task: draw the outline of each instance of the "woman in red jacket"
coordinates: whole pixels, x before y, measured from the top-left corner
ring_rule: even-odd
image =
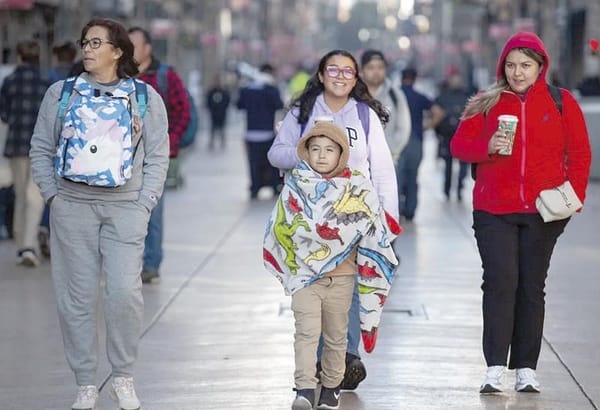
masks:
[[[522,392],[540,392],[535,371],[540,351],[544,317],[544,287],[550,260],[557,239],[566,226],[568,219],[545,223],[536,209],[535,201],[540,191],[557,186],[569,179],[580,200],[584,201],[591,159],[590,146],[584,118],[580,108],[571,93],[561,89],[562,111],[552,97],[545,79],[550,61],[543,43],[535,34],[520,32],[507,41],[498,63],[496,84],[469,100],[461,122],[451,142],[451,153],[460,160],[477,164],[476,180],[473,192],[473,226],[483,266],[483,349],[488,368],[485,379],[480,389],[481,393],[499,393],[509,353],[508,367],[516,370],[516,390]],[[518,119],[511,155],[498,154],[511,143],[498,128],[498,115],[515,115]]]

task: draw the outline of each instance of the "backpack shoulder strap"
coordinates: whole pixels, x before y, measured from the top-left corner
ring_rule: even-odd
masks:
[[[157,84],[160,91],[165,97],[168,95],[168,90],[167,73],[170,67],[168,65],[160,63],[158,68],[157,71]]]
[[[134,78],[135,95],[138,107],[139,115],[143,118],[147,110],[148,99],[147,92],[147,84],[144,82]]]
[[[76,82],[78,76],[73,76],[75,77],[70,77],[64,80],[61,92],[61,96],[59,102],[59,106],[58,110],[57,117],[62,121],[65,115],[65,112],[67,107]]]
[[[562,92],[560,88],[552,85],[551,84],[547,84],[548,89],[555,103],[558,110],[562,117],[562,110],[563,106],[562,101]]]
[[[363,128],[364,134],[365,132],[366,139],[367,145],[369,141],[370,122],[370,118],[369,107],[365,102],[359,101],[357,105],[358,116]]]
[[[392,100],[393,104],[396,109],[398,108],[398,99],[393,87],[390,87],[388,91],[388,93],[389,95]]]

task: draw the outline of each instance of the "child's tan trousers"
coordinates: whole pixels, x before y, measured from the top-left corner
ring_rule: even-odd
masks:
[[[316,371],[317,350],[319,338],[322,331],[324,342],[321,379],[323,386],[334,389],[341,383],[345,370],[345,359],[347,342],[348,313],[351,303],[353,290],[355,282],[355,275],[344,275],[324,278],[309,286],[298,291],[292,295],[292,308],[295,318],[295,371],[294,375],[296,389],[315,389],[317,384]]]

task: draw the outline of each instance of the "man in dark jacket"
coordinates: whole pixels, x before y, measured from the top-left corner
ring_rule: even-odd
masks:
[[[275,135],[274,129],[275,115],[277,111],[283,108],[283,102],[278,89],[273,83],[273,67],[269,64],[263,64],[260,68],[261,77],[256,79],[241,89],[237,103],[237,108],[247,112],[247,130],[245,136],[251,180],[250,193],[251,200],[257,198],[259,189],[263,186],[268,185],[272,187],[275,195],[279,193],[280,178],[278,169],[271,166],[267,158],[267,153],[273,142]]]
[[[210,89],[207,94],[206,99],[206,105],[209,111],[211,121],[211,125],[209,149],[213,150],[217,134],[220,138],[221,142],[221,148],[224,149],[226,143],[225,132],[225,128],[227,116],[227,112],[230,102],[230,95],[228,90],[221,82],[220,74],[217,74]]]
[[[442,120],[435,129],[439,140],[439,154],[444,159],[445,163],[444,193],[447,199],[450,199],[450,193],[452,182],[452,176],[453,160],[450,150],[450,141],[460,121],[461,116],[470,95],[465,86],[459,73],[454,72],[447,78],[446,86],[440,93],[435,102],[444,110],[444,116]],[[469,164],[459,160],[459,171],[457,185],[457,199],[462,202],[462,191]]]
[[[418,171],[423,155],[423,135],[424,131],[435,128],[442,118],[443,112],[441,108],[427,97],[413,88],[417,78],[417,70],[411,67],[407,67],[402,72],[402,84],[401,88],[407,99],[411,117],[411,131],[408,143],[401,153],[397,166],[397,174],[400,215],[404,222],[410,223],[414,218],[418,203]],[[423,120],[424,111],[431,113],[431,119],[425,124]]]
[[[139,64],[138,68],[140,73],[139,78],[154,88],[162,97],[168,113],[168,128],[170,147],[170,160],[172,164],[177,158],[179,150],[179,143],[190,121],[190,108],[183,82],[176,72],[170,67],[166,71],[164,79],[159,78],[160,63],[152,54],[152,44],[150,35],[146,30],[139,27],[131,27],[129,31],[129,36],[134,46],[134,58]],[[148,232],[145,243],[145,249],[143,261],[142,279],[143,283],[156,283],[160,282],[159,268],[163,258],[162,244],[163,240],[163,229],[164,193],[158,203],[152,211],[148,227]],[[164,80],[164,85],[160,84]]]
[[[4,156],[9,159],[15,194],[15,203],[13,221],[13,234],[17,249],[17,264],[33,267],[38,265],[39,246],[37,242],[38,228],[41,220],[44,204],[42,197],[31,177],[29,154],[30,143],[41,102],[49,85],[49,81],[41,76],[39,65],[40,48],[38,42],[28,40],[17,43],[17,66],[14,72],[5,78],[0,91],[0,119],[9,125],[4,152]]]

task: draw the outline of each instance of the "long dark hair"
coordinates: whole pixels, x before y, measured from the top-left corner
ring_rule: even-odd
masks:
[[[319,73],[323,76],[325,76],[326,67],[329,59],[334,56],[338,55],[346,57],[352,60],[355,72],[357,73],[357,80],[355,85],[348,96],[353,98],[357,101],[364,102],[376,112],[381,122],[385,125],[389,120],[389,111],[377,100],[372,97],[369,92],[367,86],[358,74],[358,63],[352,54],[345,50],[337,49],[329,52],[322,57],[318,65],[317,70],[308,81],[302,93],[296,98],[292,100],[289,106],[290,109],[295,107],[299,107],[298,123],[305,124],[308,120],[315,103],[317,96],[324,91],[324,86],[319,79]]]
[[[97,18],[89,21],[83,28],[81,34],[80,41],[84,39],[90,27],[99,26],[106,28],[108,32],[109,40],[114,46],[122,51],[122,54],[117,63],[117,76],[120,78],[126,78],[135,77],[139,72],[137,65],[133,57],[134,53],[134,47],[132,42],[130,41],[128,33],[124,26],[114,20],[101,18]]]

